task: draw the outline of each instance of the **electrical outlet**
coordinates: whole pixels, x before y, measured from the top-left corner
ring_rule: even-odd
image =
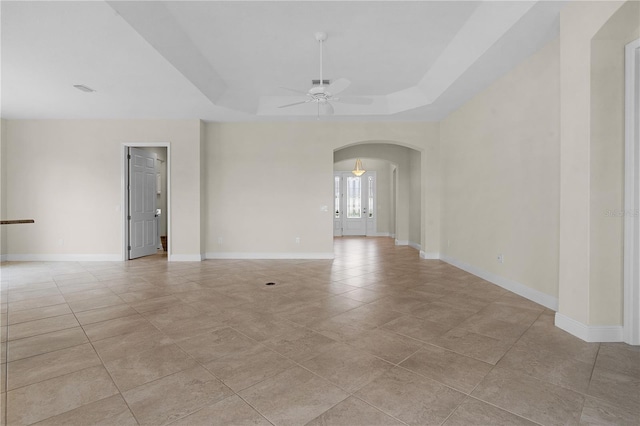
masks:
[[[222,237],[218,237],[217,243],[219,244],[217,245],[222,245],[223,243],[223,239]]]
[[[497,255],[497,259],[498,263],[504,263],[504,254],[501,254],[501,253]]]
[[[62,238],[58,240],[58,244],[59,246],[63,246],[64,244],[64,238],[63,240]]]
[[[300,237],[296,237],[295,239],[295,243],[298,244],[300,244],[301,240]]]

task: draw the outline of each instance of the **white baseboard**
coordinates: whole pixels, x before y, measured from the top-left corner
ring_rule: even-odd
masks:
[[[413,242],[408,242],[408,246],[409,246],[419,251],[421,251],[421,245]]]
[[[264,253],[242,252],[208,252],[205,256],[206,259],[311,259],[309,260],[318,259],[334,259],[334,253],[330,252],[308,253],[309,252],[286,253]]]
[[[564,315],[556,311],[555,320],[555,325],[559,328],[587,342],[619,342],[623,341],[623,326],[589,326]]]
[[[199,262],[203,260],[204,258],[202,254],[171,254],[168,256],[168,260],[172,262]]]
[[[430,260],[436,260],[440,259],[440,257],[439,253],[428,253],[421,250],[420,251],[420,258]]]
[[[409,241],[407,240],[401,240],[395,239],[395,245],[408,245],[409,243]]]
[[[371,237],[389,237],[391,236],[389,232],[374,232],[376,233],[369,234],[366,236]]]
[[[529,287],[517,282],[494,274],[477,267],[465,263],[456,259],[446,256],[440,256],[442,260],[458,268],[484,279],[505,289],[517,294],[554,311],[558,311],[558,299],[555,297]]]
[[[97,262],[106,261],[122,261],[121,254],[6,254],[6,261],[52,261],[56,262],[75,261],[93,261]]]

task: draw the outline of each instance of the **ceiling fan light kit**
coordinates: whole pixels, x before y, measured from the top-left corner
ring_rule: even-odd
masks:
[[[322,31],[319,31],[315,33],[315,37],[318,42],[322,42],[326,40],[327,38],[327,33]]]

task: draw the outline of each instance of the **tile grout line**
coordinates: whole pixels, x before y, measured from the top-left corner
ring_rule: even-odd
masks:
[[[85,335],[95,354],[100,361],[102,368],[106,371],[117,390],[120,397],[125,403],[130,412],[134,419],[138,424],[141,424],[127,401],[124,397],[120,388],[116,383],[110,371],[106,367],[104,361],[95,348],[93,341],[89,337],[86,333],[84,328],[78,319],[74,310],[69,307],[82,330]],[[76,409],[81,407],[88,404],[84,404],[82,405],[76,408]],[[102,399],[110,398],[111,396],[106,397]],[[90,274],[92,275],[97,279],[94,274]],[[66,412],[71,411],[70,409]]]
[[[449,415],[445,421],[445,422],[450,418],[453,413],[455,413],[464,402],[469,400],[471,399],[479,401],[495,407],[498,409],[503,410],[510,413],[522,418],[527,418],[515,413],[511,413],[510,411],[487,402],[480,399],[476,397],[471,395],[471,393],[475,391],[482,382],[482,379],[474,388],[472,391],[467,394],[465,398]],[[529,326],[509,347],[496,362],[491,368],[487,374],[490,374],[497,366],[497,365],[513,348],[522,338],[526,332],[530,329],[535,322],[534,320]],[[319,377],[325,381],[333,384],[332,382],[317,374],[312,371],[309,370],[297,362],[292,360],[292,359],[272,348],[268,346],[263,342],[255,342],[258,343],[269,350],[274,352],[293,362],[295,366],[296,365],[306,370]],[[414,354],[421,350],[419,349],[412,354],[403,359],[403,360],[396,364],[390,363],[396,366],[397,366],[412,356],[414,356]],[[597,360],[598,353],[596,353],[596,361],[595,360],[592,366],[590,379],[590,381],[593,376],[595,369],[595,363]],[[460,354],[456,351],[451,350],[446,348],[441,348],[443,349],[457,354],[463,356],[467,357],[469,356],[464,354]],[[235,392],[234,393],[234,394],[239,396],[242,400],[250,406],[260,414],[262,414],[252,406]],[[352,392],[354,393],[349,392],[345,392],[351,396],[360,400],[362,400],[355,395],[356,391]],[[381,358],[364,350],[360,349],[356,347],[355,349],[361,350],[366,353],[368,353],[373,356],[377,358]],[[366,404],[371,406],[375,409],[379,411],[381,411],[381,410],[374,406],[373,406],[365,401],[362,402],[366,403]],[[582,395],[589,396],[580,392],[579,392],[571,390],[573,389],[565,388]],[[249,337],[237,330],[236,330],[232,327],[228,326],[237,332],[247,337]],[[354,347],[348,343],[342,342],[344,341],[338,341],[340,342],[351,347]],[[282,318],[280,317],[276,314],[271,314],[275,316],[286,321],[286,318]],[[539,381],[545,383],[550,383],[545,380],[537,379]],[[428,345],[433,345],[433,343],[425,342],[424,341],[423,345],[430,344]],[[8,337],[5,343],[7,346],[7,351],[8,349],[8,344],[9,340]],[[437,380],[424,376],[422,377],[426,377],[430,380],[435,380],[433,381],[438,382]],[[366,304],[373,303],[380,300],[376,300],[372,301]],[[538,315],[538,320],[544,313],[544,312]],[[290,321],[287,322],[289,322],[293,324],[299,325],[301,325],[294,322]],[[379,329],[382,329],[382,325],[375,328]],[[102,360],[99,355],[98,355],[103,365],[104,367],[104,363]],[[205,331],[201,334],[206,334],[210,332]],[[584,400],[583,398],[583,403],[582,410],[584,410]],[[197,410],[193,412],[195,412],[199,411],[204,407],[202,407]],[[177,272],[173,270],[172,274],[177,274]],[[413,373],[422,376],[421,374],[410,371]],[[160,332],[164,335],[166,335],[161,329]],[[204,368],[203,364],[198,363],[198,365],[202,366]],[[211,373],[213,376],[217,378],[215,374]],[[451,387],[444,384],[443,385],[450,388],[452,388]],[[387,330],[393,333],[396,333],[391,330]],[[402,336],[402,334],[398,333],[395,334]],[[188,356],[192,358],[189,353],[187,353]],[[334,407],[340,403],[339,401],[338,403],[333,406]],[[84,326],[80,325],[82,327],[84,332]],[[303,327],[308,329],[310,330],[311,329],[307,327]],[[89,341],[92,345],[93,346],[93,342]],[[530,376],[531,377],[535,379],[536,379],[536,377]],[[180,348],[184,353],[184,351],[180,346]],[[422,341],[418,340],[417,341],[422,343]],[[358,308],[353,308],[350,310],[356,309]],[[73,312],[74,316],[75,318],[75,312]],[[146,317],[144,318],[148,321],[149,321]],[[470,357],[469,358],[475,359],[476,358]],[[387,363],[389,361],[383,360]],[[485,362],[487,361],[477,360],[480,361]],[[125,303],[129,306],[128,303],[124,302]],[[412,338],[409,336],[404,336],[407,337]],[[95,347],[93,347],[94,351],[95,351]],[[172,342],[175,343],[173,340],[172,338]],[[436,345],[435,345],[433,346],[440,347]],[[326,411],[333,409],[331,408]],[[361,306],[367,306],[365,305],[367,304],[363,305]],[[268,379],[268,378],[263,380],[263,381]],[[94,309],[98,309],[100,308],[96,308]],[[335,315],[339,315],[341,314],[337,314]],[[85,331],[85,335],[86,337],[86,333]],[[600,348],[598,348],[599,352]],[[276,374],[280,374],[282,373],[278,373]],[[315,330],[312,331],[316,332]],[[8,361],[7,363],[4,364],[8,364]],[[336,387],[340,388],[339,386]],[[195,273],[195,268],[194,271]],[[77,316],[76,319],[77,321]],[[490,364],[492,363],[487,363]],[[404,367],[399,367],[402,368]],[[411,370],[406,370],[409,371]],[[175,374],[177,373],[172,373]],[[269,376],[272,377],[274,376]],[[113,377],[112,380],[113,382]],[[458,389],[453,389],[456,390]]]
[[[104,365],[102,360],[97,353],[86,333],[80,324],[74,312],[70,307],[63,294],[61,293],[66,305],[68,306],[71,311],[71,313],[78,324],[78,325],[82,330],[84,334],[87,339],[87,342],[76,345],[66,348],[59,349],[61,350],[68,349],[74,347],[83,345],[89,343],[104,369]],[[95,366],[91,366],[82,369],[70,372],[53,377],[36,382],[25,385],[20,387],[12,390],[16,390],[22,388],[49,380],[66,376],[74,373],[96,367]],[[55,414],[46,418],[37,420],[38,422],[46,420],[73,410],[73,409],[67,411],[61,413]],[[55,352],[57,350],[54,350],[43,353],[20,359],[27,359],[32,358],[36,356],[43,355],[49,353]],[[53,281],[56,285],[59,292],[59,288],[58,284],[52,276]],[[29,336],[25,338],[32,337],[47,334],[49,333],[43,333],[33,336]],[[79,408],[82,406],[87,404],[82,405],[74,408],[75,409]],[[57,331],[61,331],[66,329],[56,330]],[[74,327],[68,327],[71,328],[76,328]],[[68,315],[67,313],[63,315]],[[112,382],[114,380],[111,378]],[[97,402],[96,400],[92,402]],[[16,339],[19,340],[21,339]],[[106,398],[101,398],[104,399]]]
[[[361,389],[376,379],[373,379],[359,388],[352,392],[345,389],[339,385],[317,373],[289,357],[269,347],[263,342],[256,342],[269,350],[274,352],[295,364],[295,366],[299,367],[305,370],[324,381],[336,387],[347,394],[348,396],[323,412],[315,418],[321,417],[320,416],[351,397],[356,398],[386,415],[404,424],[407,424],[405,422],[397,418],[390,413],[388,413],[380,408],[373,405],[357,396],[356,393]],[[387,363],[392,365],[392,367],[385,371],[385,373],[395,367],[403,368],[406,371],[412,372],[399,365],[401,363],[395,364],[380,357],[341,341],[335,341],[367,354]],[[246,390],[267,380],[281,374],[290,369],[290,368],[279,372],[247,387],[241,390]],[[255,340],[238,330],[230,326],[228,326],[237,332],[250,339],[255,341]],[[317,331],[313,330],[309,328],[311,332],[322,334]],[[421,350],[421,347],[411,355],[409,357]],[[442,385],[449,387],[443,383]],[[436,381],[430,378],[427,379]],[[322,354],[322,351],[318,356]],[[405,359],[400,362],[402,362],[407,359]],[[212,372],[210,373],[215,375],[216,375]],[[254,406],[254,409],[258,410]],[[239,397],[243,398],[238,394]],[[457,390],[452,388],[450,389]]]
[[[543,310],[536,318],[520,335],[509,347],[497,361],[491,367],[491,368],[468,394],[468,396],[482,402],[496,407],[502,410],[510,413],[519,417],[526,418],[526,417],[508,410],[507,408],[501,407],[472,395],[472,394],[485,379],[489,374],[494,371],[499,363],[506,355],[533,325],[544,314]],[[534,421],[530,419],[526,420]],[[531,377],[536,378],[532,376]]]
[[[544,426],[544,425],[536,421],[525,416],[508,410],[493,403],[486,401],[483,400],[473,395],[469,394],[467,398],[473,399],[482,403],[487,404],[494,407],[498,409],[514,415],[520,418],[522,418],[539,425]]]

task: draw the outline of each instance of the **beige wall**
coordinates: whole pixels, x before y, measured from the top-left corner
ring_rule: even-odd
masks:
[[[440,123],[429,128],[430,133],[429,138],[437,140],[439,142],[427,145],[421,154],[421,169],[423,178],[421,198],[422,202],[421,233],[422,231],[421,246],[422,250],[421,255],[426,258],[436,259],[440,258],[441,243],[441,221],[440,217],[441,213],[442,187],[441,152],[442,146],[440,132]]]
[[[205,152],[207,168],[207,219],[206,251],[210,257],[223,257],[261,255],[272,257],[291,255],[329,257],[333,254],[332,221],[332,180],[335,149],[368,141],[390,141],[421,150],[437,142],[437,125],[429,123],[360,123],[302,122],[298,123],[207,123],[205,130],[206,140]],[[409,239],[408,211],[408,185],[402,199],[407,200],[404,234]],[[323,206],[328,206],[327,211],[322,211]],[[301,243],[294,242],[298,236]]]
[[[0,119],[0,218],[5,220],[9,219],[7,216],[6,204],[5,200],[6,196],[6,160],[5,147],[6,149],[5,134],[6,125],[4,119]],[[4,259],[7,253],[7,245],[6,230],[7,226],[0,226],[0,259]]]
[[[623,307],[623,281],[624,217],[620,214],[624,209],[624,137],[625,67],[624,46],[640,37],[640,2],[628,2],[615,13],[592,39],[591,46],[591,114],[590,165],[590,232],[589,323],[600,325],[617,325],[622,323]]]
[[[333,172],[333,151],[340,147],[381,138],[419,149],[437,144],[437,125],[428,123],[202,123],[197,120],[11,120],[5,122],[7,188],[2,195],[9,216],[32,217],[37,221],[35,226],[7,230],[8,253],[16,259],[69,259],[87,256],[109,259],[120,258],[122,249],[122,143],[170,143],[170,246],[173,260],[195,260],[203,253],[271,253],[275,255],[296,253],[300,256],[331,256],[332,250],[331,214],[320,209],[332,204],[330,180]],[[300,236],[300,245],[294,242]]]
[[[391,163],[387,161],[363,157],[362,159],[364,169],[368,172],[371,171],[376,171],[376,197],[375,201],[376,229],[376,233],[389,235],[391,232],[391,222],[390,214],[393,204],[390,198],[391,190],[390,186],[391,184]],[[349,172],[354,169],[355,159],[350,159],[334,163],[334,171],[338,171]]]
[[[440,130],[443,182],[441,251],[446,258],[504,279],[542,294],[542,298],[553,301],[558,292],[559,130],[559,45],[556,39],[441,122]],[[504,254],[504,264],[497,263],[498,253]]]
[[[171,146],[171,255],[177,259],[192,258],[200,255],[200,212],[199,120],[153,121],[114,120],[10,120],[5,122],[7,188],[3,194],[8,216],[34,218],[37,223],[28,227],[14,227],[7,230],[7,242],[10,255],[19,258],[54,258],[67,259],[85,255],[102,256],[106,259],[120,259],[123,245],[122,210],[123,143],[169,142]]]
[[[565,321],[561,326],[565,328],[576,327],[573,333],[587,325],[601,325],[600,320],[610,321],[621,316],[618,309],[605,318],[591,317],[595,312],[590,308],[590,298],[596,295],[590,291],[591,269],[592,235],[591,220],[598,221],[591,212],[592,166],[591,159],[596,152],[592,152],[592,85],[591,81],[592,51],[592,40],[607,21],[624,3],[614,1],[598,2],[572,2],[561,11],[560,22],[560,50],[561,104],[560,189],[562,196],[560,207],[560,224],[559,315],[556,320]],[[603,305],[611,308],[611,301],[604,300]],[[599,163],[601,159],[593,159]],[[609,189],[615,191],[615,186]]]
[[[310,256],[324,254],[328,256],[333,253],[332,242],[332,193],[333,165],[332,150],[316,140],[309,140],[308,132],[300,125],[243,123],[239,124],[219,124],[211,123],[206,126],[205,162],[207,166],[207,229],[206,252],[212,256],[221,256],[215,253],[223,253],[227,256],[247,256],[264,254],[305,253]],[[322,206],[328,206],[327,211],[322,211]],[[296,243],[296,238],[300,238],[300,244]]]
[[[202,258],[204,259],[206,251],[206,235],[208,235],[208,228],[207,205],[206,201],[207,197],[206,186],[208,174],[208,168],[206,162],[206,157],[205,153],[206,145],[206,124],[200,120],[199,127],[199,144],[200,188],[199,200],[200,208],[199,212],[200,216],[200,253]]]
[[[422,229],[423,222],[422,219],[423,212],[422,211],[423,204],[422,199],[422,189],[423,183],[421,153],[414,150],[409,152],[409,239],[409,244],[420,249],[421,249]]]

